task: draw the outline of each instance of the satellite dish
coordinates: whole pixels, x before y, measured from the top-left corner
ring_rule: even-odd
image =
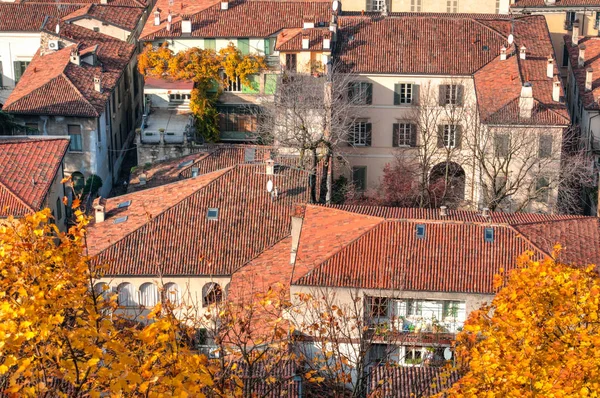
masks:
[[[333,11],[338,11],[340,6],[340,2],[338,0],[334,0],[336,1],[333,1],[332,6]]]
[[[270,179],[267,183],[267,192],[269,193],[273,192],[273,187],[274,189],[273,183],[272,179],[271,181]]]
[[[508,38],[507,40],[509,45],[513,44],[514,40],[514,38],[513,34],[509,34]]]
[[[450,348],[451,347],[446,347],[443,354],[445,359],[446,360],[450,360],[452,357],[452,352]]]

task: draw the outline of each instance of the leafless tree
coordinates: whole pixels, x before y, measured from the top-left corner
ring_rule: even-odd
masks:
[[[266,97],[262,99],[258,119],[257,133],[263,141],[298,153],[302,161],[307,160],[308,168],[312,171],[311,188],[311,201],[316,202],[317,200],[330,202],[332,194],[332,172],[334,155],[347,141],[356,117],[348,97],[348,86],[353,77],[348,74],[337,73],[335,66],[330,68],[327,74],[308,74],[286,71],[279,76],[276,92],[273,99]],[[321,191],[321,197],[317,199],[317,168],[320,159],[322,161],[325,186]]]

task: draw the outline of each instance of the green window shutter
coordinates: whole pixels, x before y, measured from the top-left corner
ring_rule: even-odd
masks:
[[[266,39],[264,39],[264,54],[267,56],[271,54],[270,41],[270,39],[268,38]]]
[[[393,126],[393,147],[398,147],[399,145],[398,141],[399,129],[399,123],[394,123]]]
[[[212,79],[210,83],[210,85],[207,89],[207,92],[211,93],[215,93],[218,92],[219,84],[217,80],[213,79]]]
[[[204,39],[204,47],[205,49],[216,50],[216,39],[212,38],[214,39]]]
[[[15,61],[13,62],[14,70],[14,80],[15,84],[20,80],[22,73],[21,66],[21,62],[19,61]]]
[[[371,104],[372,104],[373,91],[373,87],[372,83],[368,83],[367,87],[367,91],[366,104],[370,105]]]
[[[260,79],[259,81],[260,76],[258,75],[251,75],[246,77],[249,80],[249,84],[243,84],[242,87],[242,93],[259,93],[260,89]]]
[[[400,105],[400,99],[401,85],[399,84],[394,84],[394,105]]]
[[[241,38],[237,40],[238,44],[238,48],[240,51],[242,55],[248,55],[249,53],[249,39],[247,38]]]
[[[265,94],[269,94],[270,95],[275,94],[277,85],[277,75],[275,74],[268,74],[266,75],[265,76],[265,83],[264,90]]]

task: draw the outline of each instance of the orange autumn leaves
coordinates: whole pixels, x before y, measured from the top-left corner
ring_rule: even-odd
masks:
[[[600,392],[600,324],[598,318],[600,310],[600,281],[595,266],[574,268],[549,259],[542,261],[534,261],[529,253],[519,259],[519,268],[505,276],[497,277],[496,282],[501,289],[491,304],[471,313],[462,332],[458,335],[456,348],[460,366],[466,373],[446,394],[455,397],[563,397],[584,396],[597,397]],[[555,255],[561,251],[559,246]]]

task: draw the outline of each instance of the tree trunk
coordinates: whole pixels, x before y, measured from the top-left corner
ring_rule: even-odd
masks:
[[[309,180],[310,192],[310,203],[317,203],[316,186],[316,179],[317,157],[317,150],[313,148],[311,151],[311,163]]]

